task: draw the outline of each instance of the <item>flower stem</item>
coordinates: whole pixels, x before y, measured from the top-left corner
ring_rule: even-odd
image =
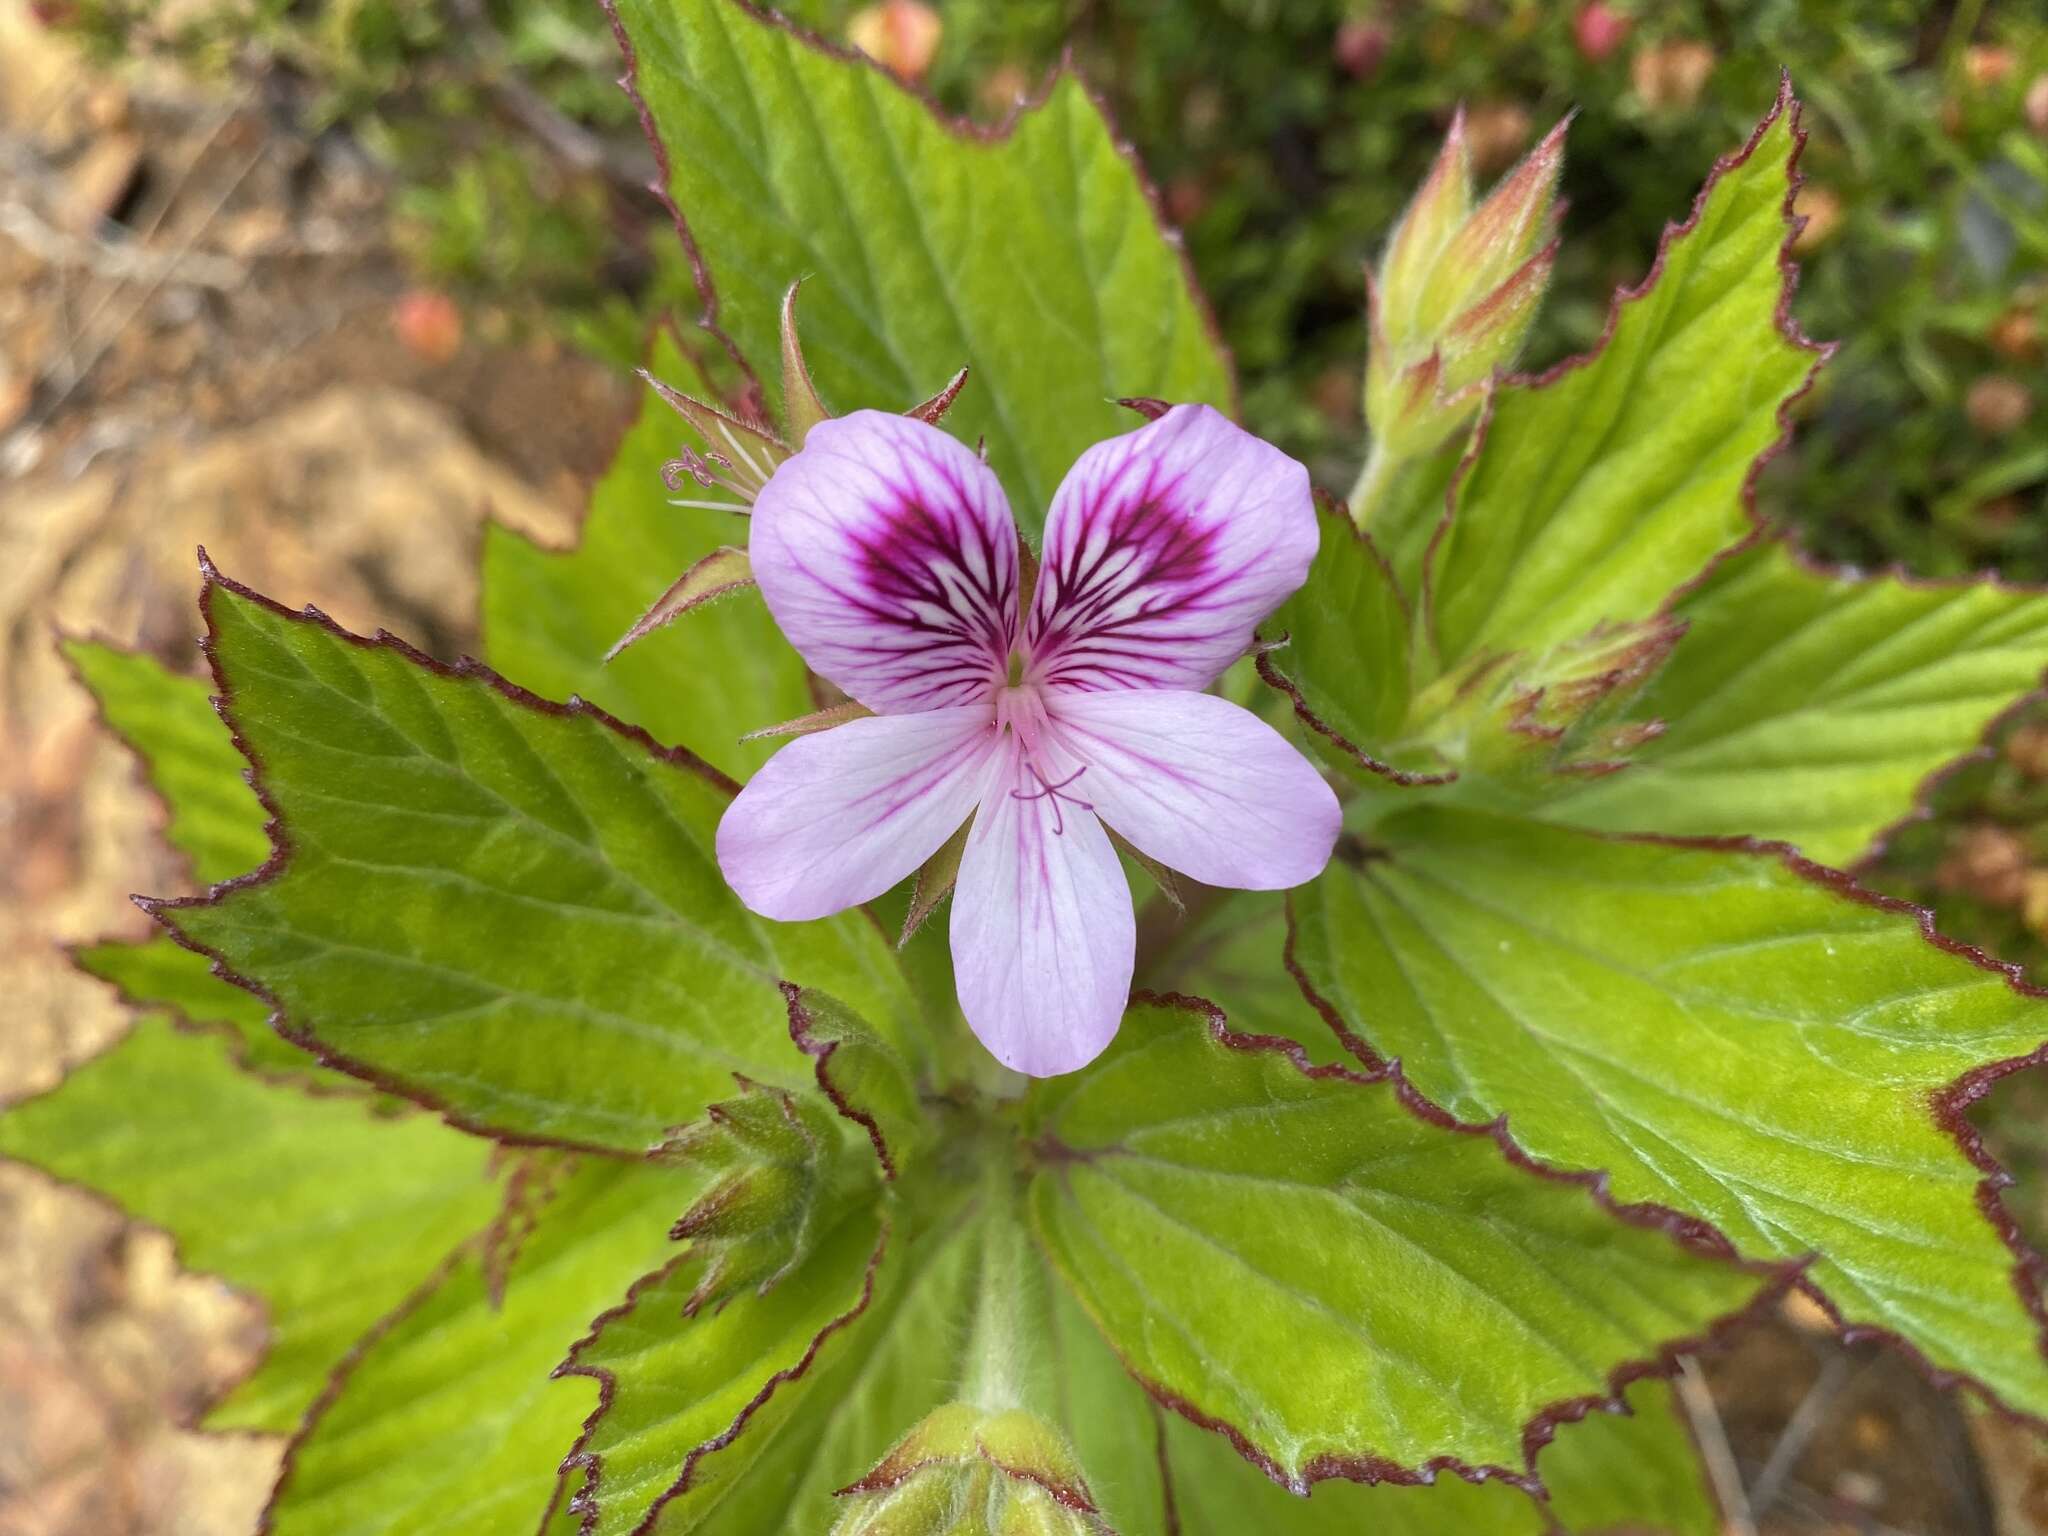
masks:
[[[1405,461],[1385,450],[1382,440],[1374,439],[1368,458],[1347,500],[1347,506],[1355,525],[1362,530],[1368,529],[1375,516],[1388,501],[1401,473],[1405,467]]]

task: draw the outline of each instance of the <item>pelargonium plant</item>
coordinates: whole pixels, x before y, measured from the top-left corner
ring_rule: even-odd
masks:
[[[703,327],[654,337],[648,400],[570,551],[489,533],[481,662],[447,663],[261,597],[204,563],[207,683],[97,643],[65,649],[161,792],[199,894],[144,900],[162,934],[79,952],[138,1009],[124,1041],[0,1120],[0,1150],[108,1194],[267,1308],[269,1351],[204,1425],[290,1436],[266,1531],[1056,1533],[1714,1531],[1718,1518],[1664,1377],[1788,1292],[2005,1413],[2048,1417],[2040,1288],[1966,1108],[2048,1047],[2040,996],[1855,874],[2048,662],[2048,597],[1987,582],[1932,585],[1817,566],[1752,519],[1750,490],[1826,356],[1791,320],[1798,113],[1788,87],[1668,234],[1594,351],[1534,377],[1510,371],[1556,250],[1562,129],[1477,202],[1456,128],[1370,280],[1365,472],[1340,502],[1233,416],[1231,376],[1185,264],[1087,91],[1064,77],[997,133],[950,125],[880,72],[729,0],[613,0],[627,72],[704,293]]]

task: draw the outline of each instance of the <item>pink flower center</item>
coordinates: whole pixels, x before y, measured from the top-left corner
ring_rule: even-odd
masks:
[[[1026,670],[1018,656],[1012,654],[1009,684],[996,688],[994,698],[997,731],[1015,731],[1024,767],[1038,787],[1012,789],[1011,796],[1020,800],[1049,799],[1055,820],[1054,835],[1063,835],[1064,827],[1061,804],[1063,800],[1081,809],[1094,810],[1093,804],[1063,792],[1087,771],[1084,763],[1058,779],[1049,776],[1045,768],[1049,743],[1047,734],[1048,714],[1042,693],[1035,683],[1021,680]]]

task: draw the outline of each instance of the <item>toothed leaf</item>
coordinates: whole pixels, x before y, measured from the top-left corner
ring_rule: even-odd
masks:
[[[219,1039],[179,1032],[152,1015],[109,1051],[79,1068],[49,1093],[0,1113],[0,1153],[102,1192],[132,1216],[172,1234],[185,1267],[214,1274],[264,1304],[268,1344],[261,1365],[207,1414],[207,1428],[290,1432],[324,1386],[328,1372],[377,1317],[401,1302],[440,1254],[489,1223],[499,1198],[486,1170],[490,1148],[417,1112],[393,1114],[353,1097],[317,1097],[265,1085],[233,1065]]]
[[[768,924],[746,912],[724,883],[713,856],[714,829],[729,797],[725,783],[685,755],[664,754],[589,712],[546,707],[482,674],[437,671],[393,643],[358,640],[315,618],[289,615],[215,579],[204,598],[231,715],[255,758],[294,851],[273,877],[161,915],[277,998],[291,1028],[404,1091],[496,1132],[639,1153],[731,1091],[732,1071],[791,1087],[804,1081],[776,981],[815,982],[848,1001],[887,1040],[913,1010],[906,986],[880,931],[859,913],[803,925]]]
[[[526,1195],[532,1205],[425,1281],[366,1341],[338,1378],[338,1391],[294,1438],[267,1516],[274,1536],[443,1536],[540,1530],[552,1503],[567,1497],[558,1463],[599,1400],[593,1382],[551,1380],[551,1372],[593,1319],[667,1256],[666,1225],[695,1192],[698,1176],[648,1164],[593,1158],[574,1165],[546,1153],[531,1176],[542,1186]]]
[[[107,724],[142,758],[151,783],[168,807],[167,839],[190,858],[199,883],[210,884],[256,869],[269,854],[265,811],[243,777],[244,764],[212,704],[210,683],[174,672],[150,656],[91,641],[65,640],[63,652],[97,700]]]
[[[1523,1471],[1525,1431],[1571,1400],[1604,1396],[1612,1375],[1752,1302],[1760,1277],[1682,1246],[1664,1231],[1624,1222],[1583,1189],[1513,1166],[1490,1135],[1430,1123],[1400,1103],[1394,1082],[1303,1066],[1277,1042],[1233,1034],[1193,1008],[1141,1003],[1128,1014],[1114,1046],[1089,1072],[1037,1086],[1033,1114],[1042,1164],[1031,1189],[1035,1224],[1055,1263],[1129,1367],[1204,1420],[1226,1423],[1275,1474],[1301,1490],[1317,1479],[1392,1463],[1410,1470],[1451,1463]],[[1473,1360],[1514,1364],[1477,1372]]]
[[[1410,768],[1426,773],[1443,768],[1433,758],[1405,757],[1399,767],[1387,759],[1401,739],[1411,697],[1410,640],[1412,617],[1391,570],[1369,537],[1356,532],[1343,514],[1322,513],[1322,537],[1307,582],[1260,627],[1260,635],[1287,643],[1260,657],[1261,676],[1291,697],[1297,714],[1324,755],[1348,774],[1368,781]]]
[[[680,493],[666,490],[661,469],[682,442],[698,452],[734,452],[727,444],[706,442],[650,390],[611,465],[597,484],[576,545],[567,551],[550,551],[497,524],[487,527],[484,551],[483,622],[487,659],[514,681],[550,699],[586,698],[669,744],[684,743],[721,770],[744,777],[766,760],[774,744],[742,744],[744,734],[814,709],[803,666],[755,595],[742,591],[716,603],[705,603],[605,662],[605,657],[677,580],[725,547],[746,543],[747,520],[736,512],[670,505],[672,498],[740,501],[729,492],[684,479]],[[709,396],[711,385],[665,333],[659,333],[649,365],[657,375]]]
[[[1629,1415],[1596,1413],[1563,1428],[1537,1458],[1551,1495],[1551,1520],[1533,1497],[1497,1480],[1478,1485],[1448,1474],[1428,1485],[1319,1483],[1307,1500],[1293,1496],[1244,1463],[1224,1441],[1172,1416],[1165,1424],[1164,1454],[1172,1477],[1181,1536],[1235,1536],[1260,1530],[1294,1536],[1470,1536],[1543,1536],[1560,1528],[1573,1532],[1656,1532],[1663,1536],[1715,1536],[1720,1527],[1687,1431],[1676,1418],[1668,1386],[1648,1380],[1628,1388]]]
[[[796,1296],[745,1297],[680,1329],[673,1322],[693,1283],[688,1262],[638,1292],[629,1308],[606,1320],[575,1362],[613,1375],[609,1405],[580,1449],[599,1457],[593,1493],[597,1536],[737,1531],[825,1531],[845,1507],[835,1492],[867,1476],[919,1419],[987,1384],[976,1374],[991,1357],[1006,1362],[1016,1403],[1064,1431],[1079,1453],[1091,1494],[1112,1527],[1129,1534],[1155,1530],[1164,1501],[1147,1401],[1043,1267],[1014,1213],[1007,1161],[998,1161],[975,1186],[935,1185],[911,1206],[898,1206],[868,1287],[872,1220],[855,1217],[790,1285],[822,1297],[829,1282],[842,1306],[799,1307]],[[764,1392],[767,1370],[787,1372]]]
[[[1229,406],[1229,374],[1176,247],[1163,236],[1135,171],[1080,83],[1065,75],[1000,138],[947,125],[878,68],[826,53],[787,26],[724,0],[616,0],[613,10],[635,56],[636,83],[663,146],[669,185],[716,291],[718,321],[774,389],[781,299],[790,282],[803,277],[803,349],[819,392],[842,412],[867,407],[900,412],[932,393],[963,363],[972,375],[944,425],[967,443],[986,438],[990,460],[1034,536],[1057,483],[1082,449],[1129,426],[1113,399],[1136,394]]]
[[[1345,1026],[1382,1056],[1400,1058],[1417,1089],[1463,1118],[1506,1116],[1529,1153],[1564,1167],[1606,1170],[1617,1200],[1661,1202],[1714,1223],[1746,1256],[1785,1259],[1817,1254],[1810,1275],[1852,1322],[1896,1331],[1944,1369],[1967,1372],[2032,1413],[2048,1409],[2038,1327],[2014,1286],[2015,1260],[1978,1202],[1984,1173],[1959,1145],[1960,1109],[1939,1096],[1980,1065],[2033,1052],[2048,1035],[2048,1010],[1997,971],[1929,943],[1914,916],[1831,890],[1832,874],[1794,868],[1775,853],[1624,842],[1492,816],[1421,808],[1377,828],[1369,857],[1335,862],[1318,882],[1295,893],[1296,956],[1308,980]]]
[[[2048,671],[2048,596],[1986,581],[1923,584],[1895,576],[1860,578],[1804,565],[1780,543],[1739,557],[1676,610],[1692,626],[1671,660],[1638,701],[1635,712],[1664,720],[1664,734],[1638,751],[1633,769],[1590,785],[1545,810],[1548,818],[1601,830],[1759,836],[1787,840],[1818,861],[1845,865],[1866,851],[1882,830],[1911,813],[1919,787],[1932,773],[1976,747],[1991,723]]]
[[[1816,349],[1788,332],[1790,269],[1783,264],[1797,135],[1790,93],[1784,93],[1747,148],[1716,167],[1688,225],[1668,236],[1647,285],[1619,303],[1610,335],[1594,355],[1549,379],[1508,384],[1498,391],[1478,459],[1457,489],[1453,516],[1431,568],[1431,628],[1445,668],[1484,652],[1540,649],[1606,624],[1643,619],[1750,528],[1744,490],[1758,460],[1783,434],[1780,412],[1817,366]]]
[[[137,944],[109,940],[77,951],[74,959],[81,969],[117,987],[125,1000],[138,1007],[167,1008],[192,1026],[221,1031],[235,1038],[238,1063],[262,1078],[317,1087],[324,1092],[369,1093],[367,1084],[321,1066],[315,1056],[283,1039],[269,1025],[269,1008],[255,995],[216,976],[209,958],[180,945],[165,934]]]

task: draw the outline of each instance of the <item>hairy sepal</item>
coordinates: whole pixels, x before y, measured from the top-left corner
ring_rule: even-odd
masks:
[[[1717,163],[1684,225],[1667,228],[1649,277],[1617,297],[1606,334],[1595,351],[1534,378],[1505,380],[1496,390],[1428,561],[1422,619],[1431,658],[1447,671],[1493,651],[1537,652],[1606,624],[1648,619],[1719,553],[1753,533],[1749,496],[1761,464],[1781,446],[1789,429],[1788,409],[1830,351],[1801,335],[1788,309],[1797,272],[1789,256],[1801,134],[1788,82],[1746,146]]]

